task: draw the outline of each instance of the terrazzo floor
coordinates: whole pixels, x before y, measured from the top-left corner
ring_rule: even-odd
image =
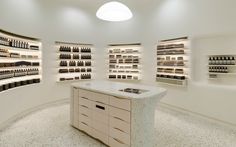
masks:
[[[64,105],[55,106],[38,111],[27,116],[17,121],[7,128],[1,131],[0,132],[0,147],[107,147],[99,142],[89,137],[85,134],[69,126],[69,104],[62,104]],[[188,115],[168,109],[163,107],[159,107],[156,113],[156,132],[155,130],[156,138],[156,147],[236,147],[236,130],[232,130],[222,126]]]

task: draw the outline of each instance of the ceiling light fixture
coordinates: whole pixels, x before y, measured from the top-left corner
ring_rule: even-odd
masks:
[[[125,5],[119,2],[114,1],[106,3],[100,7],[97,11],[96,16],[100,19],[107,21],[123,21],[131,19],[133,16],[133,15],[129,8]]]

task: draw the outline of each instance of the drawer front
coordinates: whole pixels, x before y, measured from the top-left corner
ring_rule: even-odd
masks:
[[[131,106],[129,105],[131,105],[131,101],[128,99],[124,99],[111,96],[110,99],[110,105],[115,107],[123,109],[129,111],[131,110]]]
[[[96,121],[99,122],[106,124],[108,124],[109,120],[109,116],[106,114],[100,113],[96,111],[93,111],[92,114],[92,118],[96,123]]]
[[[129,123],[130,123],[130,112],[125,110],[119,109],[120,108],[109,107],[109,111],[110,111],[109,115],[113,117]]]
[[[98,131],[104,134],[108,135],[109,133],[109,128],[108,124],[104,124],[104,123],[97,122],[93,120],[92,123],[92,128],[93,128]]]
[[[94,129],[92,129],[92,136],[97,139],[108,145],[108,137],[109,139],[108,135],[106,135]]]
[[[103,94],[99,93],[92,92],[93,98],[92,96],[92,100],[97,102],[105,104],[109,104],[109,102],[110,96],[108,95]]]
[[[113,138],[117,140],[118,142],[128,145],[130,145],[130,135],[119,130],[112,128],[110,128],[110,133],[109,131],[110,134],[109,135]]]
[[[90,91],[81,89],[79,91],[79,96],[85,98],[87,98],[91,100],[99,102],[105,104],[109,104],[109,98],[110,96],[103,94]]]
[[[115,117],[111,117],[110,116],[109,121],[110,128],[114,128],[119,130],[125,133],[130,134],[130,124],[119,119],[113,118]]]
[[[82,106],[80,104],[79,109],[79,114],[83,114],[89,117],[90,118],[92,118],[92,114],[91,109],[87,108],[88,107]]]
[[[86,124],[85,124],[81,122],[79,124],[79,129],[85,132],[90,135],[94,135],[92,133],[92,128]]]
[[[108,105],[96,102],[92,102],[92,107],[93,111],[95,111],[99,113],[102,113],[108,115],[109,113],[109,109]]]
[[[120,140],[112,138],[113,137],[109,137],[109,146],[112,147],[131,147],[127,145],[120,141]]]
[[[79,89],[79,97],[90,99],[92,97],[92,93],[89,91],[81,89]]]
[[[85,108],[90,108],[91,110],[92,106],[92,102],[90,100],[80,97],[79,98],[79,105],[82,106],[87,107]]]
[[[86,124],[89,126],[91,126],[91,121],[92,121],[89,117],[84,115],[85,114],[79,114],[79,122]]]

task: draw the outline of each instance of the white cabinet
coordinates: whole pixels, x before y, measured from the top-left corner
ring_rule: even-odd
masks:
[[[108,95],[80,89],[73,88],[73,96],[71,104],[72,108],[73,106],[71,113],[72,125],[82,131],[110,146],[115,147],[129,147],[131,143],[130,137],[131,127],[131,112],[130,114],[131,106],[131,101],[128,99],[124,99]]]
[[[78,116],[79,112],[79,98],[78,100],[79,96],[79,90],[76,88],[72,88],[71,95],[71,102],[70,107],[71,115],[70,119],[71,117],[71,125],[75,127],[75,128],[79,128],[79,114]]]

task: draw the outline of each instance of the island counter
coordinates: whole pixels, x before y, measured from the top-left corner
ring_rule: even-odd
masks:
[[[132,84],[116,82],[106,81],[92,81],[88,82],[81,82],[72,84],[71,93],[71,125],[76,128],[101,141],[107,145],[113,147],[154,147],[154,137],[155,111],[157,103],[166,93],[165,89],[159,87],[149,86],[138,84]]]

